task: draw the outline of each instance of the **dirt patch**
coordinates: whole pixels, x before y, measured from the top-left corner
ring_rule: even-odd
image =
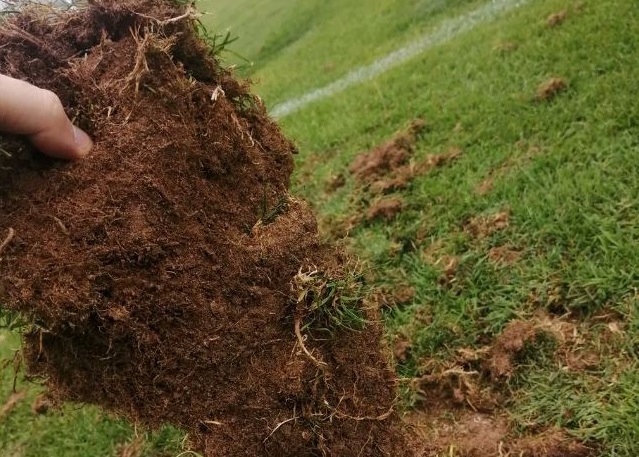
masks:
[[[357,185],[352,196],[353,206],[357,208],[357,216],[350,218],[349,223],[351,228],[363,222],[370,222],[376,220],[391,220],[405,207],[400,197],[388,197],[387,195],[407,188],[417,176],[423,175],[456,159],[461,156],[461,149],[452,147],[448,152],[441,154],[428,155],[422,160],[417,161],[413,159],[414,145],[420,134],[426,129],[427,125],[422,119],[417,119],[406,129],[398,133],[386,143],[370,151],[358,155],[350,165],[349,170]],[[334,187],[331,179],[327,185],[329,190]],[[336,184],[341,184],[340,178]]]
[[[536,436],[525,437],[514,441],[508,450],[513,454],[525,457],[594,457],[597,453],[597,449],[586,445],[571,437],[565,431],[557,430],[551,430]]]
[[[521,256],[521,252],[515,249],[510,245],[504,245],[502,246],[497,246],[490,249],[488,253],[488,258],[494,263],[503,266],[509,266],[517,262]]]
[[[405,130],[399,133],[387,143],[372,150],[356,157],[349,167],[349,170],[356,179],[363,182],[371,182],[381,177],[386,175],[407,163],[411,155],[416,140],[419,134],[424,131],[427,125],[425,121],[421,119],[417,119]]]
[[[509,430],[507,421],[501,417],[470,411],[462,411],[454,414],[453,421],[450,416],[425,414],[421,413],[414,414],[407,418],[407,422],[419,430],[422,441],[427,443],[423,453],[424,457],[437,457],[443,455],[470,457],[481,457],[498,456],[503,446],[503,440],[507,437]]]
[[[412,286],[398,280],[398,283],[393,285],[385,285],[377,288],[374,293],[375,298],[380,305],[386,308],[390,309],[410,304],[415,299],[416,293],[416,289]],[[380,281],[382,278],[372,278],[370,282]],[[386,280],[389,278],[383,278]]]
[[[405,205],[404,200],[399,197],[387,197],[378,200],[371,204],[366,213],[366,220],[370,222],[381,219],[388,221],[393,219],[404,209]]]
[[[407,285],[401,285],[396,288],[393,292],[391,296],[391,300],[394,304],[399,305],[406,304],[414,300],[416,294],[416,290],[413,286]]]
[[[487,414],[471,411],[457,411],[451,420],[450,414],[433,416],[423,413],[416,413],[406,418],[407,423],[419,430],[421,440],[427,444],[423,452],[424,457],[437,457],[443,455],[450,455],[462,457],[481,457],[506,456],[529,457],[593,457],[598,454],[596,448],[583,443],[569,436],[565,431],[554,429],[542,432],[537,435],[518,438],[512,433],[512,425],[500,414]]]
[[[474,238],[479,239],[484,239],[497,232],[503,230],[509,226],[510,220],[510,212],[506,211],[502,211],[493,214],[481,215],[471,218],[464,226],[464,230]]]
[[[515,359],[519,353],[523,350],[526,343],[534,341],[537,337],[539,333],[539,329],[533,322],[525,321],[512,321],[506,327],[501,334],[497,337],[490,350],[489,355],[485,363],[486,368],[495,379],[511,377],[514,373],[515,369]]]
[[[343,173],[339,173],[339,174],[331,176],[327,183],[326,182],[325,191],[328,193],[332,193],[345,186],[346,184],[346,178]]]
[[[491,414],[469,410],[452,410],[444,404],[428,411],[416,412],[406,417],[405,421],[417,430],[424,445],[421,456],[436,457],[443,455],[452,455],[462,457],[482,457],[505,456],[530,457],[594,457],[597,453],[597,448],[581,442],[569,436],[567,432],[559,429],[544,430],[535,435],[519,437],[513,431],[513,425],[507,420],[505,415],[497,411]]]
[[[547,19],[546,22],[549,28],[554,28],[564,23],[567,18],[568,14],[566,10],[563,10],[556,13],[551,14]]]
[[[34,415],[44,415],[48,413],[54,406],[54,404],[47,394],[44,393],[37,396],[34,400],[31,406],[31,410]]]
[[[414,145],[420,134],[426,129],[427,125],[423,120],[417,119],[405,130],[399,133],[388,142],[368,152],[363,153],[357,156],[350,166],[349,170],[357,182],[364,187],[371,194],[384,194],[406,188],[415,177],[425,174],[454,160],[461,156],[461,149],[452,147],[447,153],[428,155],[425,159],[418,161],[413,160]]]
[[[396,169],[385,177],[372,182],[369,187],[369,192],[373,194],[383,194],[404,189],[418,176],[426,174],[432,170],[455,160],[461,156],[461,150],[458,148],[453,148],[446,153],[433,155],[428,155],[424,160],[417,162],[412,162]]]
[[[489,193],[494,187],[494,175],[493,177],[492,174],[486,178],[479,184],[475,187],[475,193],[481,196],[483,196]]]
[[[535,97],[537,101],[550,101],[555,98],[561,93],[567,90],[569,86],[567,81],[565,79],[558,77],[553,77],[539,86],[536,92],[536,96]]]
[[[57,92],[71,117],[95,139],[95,149],[89,159],[71,164],[45,159],[19,138],[2,136],[3,148],[12,154],[0,158],[0,234],[10,234],[0,260],[0,300],[39,324],[25,335],[25,357],[30,375],[45,376],[52,398],[96,404],[149,427],[171,423],[188,431],[194,448],[207,456],[269,455],[288,456],[345,455],[411,455],[393,409],[396,393],[395,378],[382,351],[378,309],[351,297],[346,315],[337,289],[325,287],[320,298],[304,292],[304,285],[292,281],[301,272],[341,282],[349,276],[344,255],[319,242],[316,221],[308,206],[287,194],[295,149],[266,115],[263,104],[215,60],[196,35],[193,11],[169,1],[133,0],[96,0],[86,9],[61,15],[32,12],[12,16],[0,29],[0,71]],[[366,326],[356,331],[338,326],[325,328],[335,315],[359,318]]]
[[[404,335],[397,338],[394,343],[393,348],[393,353],[396,360],[400,362],[406,362],[410,355],[412,348],[412,344],[410,340],[407,336]]]
[[[515,373],[516,366],[529,343],[534,343],[549,333],[561,345],[555,356],[564,357],[561,347],[571,348],[579,342],[575,340],[577,333],[574,323],[540,314],[527,321],[512,321],[490,345],[480,348],[463,348],[458,350],[456,357],[446,362],[429,359],[420,361],[422,375],[414,380],[412,387],[417,396],[417,410],[404,419],[417,430],[426,447],[422,452],[424,456],[434,456],[446,455],[482,457],[504,455],[538,457],[570,456],[581,457],[597,455],[596,448],[571,437],[565,430],[553,429],[528,430],[529,434],[522,436],[517,428],[522,425],[510,422],[504,406],[509,402],[509,389],[504,387],[503,381]]]
[[[415,380],[415,387],[420,399],[421,408],[432,408],[443,402],[454,408],[469,408],[474,411],[489,412],[494,411],[500,402],[499,396],[495,395],[490,385],[482,380],[482,373],[476,370],[468,370],[458,364],[449,368],[441,367],[431,370],[431,373],[425,374]]]
[[[10,414],[19,404],[26,396],[26,391],[20,391],[12,394],[9,397],[2,407],[0,409],[0,420],[1,420]]]
[[[538,312],[528,321],[513,321],[507,325],[503,332],[495,338],[492,344],[476,349],[458,349],[458,363],[462,366],[469,365],[483,369],[484,374],[497,380],[510,377],[515,373],[520,355],[528,343],[535,343],[546,338],[553,342],[552,347],[552,357],[566,369],[575,372],[582,372],[600,368],[601,356],[598,343],[594,341],[593,329],[590,324],[577,322],[567,318],[558,318],[550,315],[545,312]]]

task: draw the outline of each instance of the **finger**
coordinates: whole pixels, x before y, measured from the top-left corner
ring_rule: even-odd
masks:
[[[53,92],[36,87],[23,81],[0,75],[0,130],[28,136],[33,145],[44,153],[53,157],[72,159],[81,158],[87,155],[93,145],[91,140],[87,134],[73,125],[66,115],[59,99]]]

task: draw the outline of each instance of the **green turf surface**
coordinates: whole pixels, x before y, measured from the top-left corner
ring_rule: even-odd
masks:
[[[253,67],[241,71],[254,79],[260,93],[270,106],[287,98],[301,94],[315,87],[329,83],[345,74],[355,66],[369,63],[430,30],[445,18],[453,17],[484,3],[480,0],[378,0],[371,2],[332,0],[327,1],[311,0],[242,1],[237,2],[200,0],[199,9],[212,12],[203,18],[203,22],[216,30],[230,30],[241,39],[232,48],[251,62]],[[230,55],[228,61],[241,65],[245,63]]]
[[[556,425],[601,446],[601,456],[639,456],[639,320],[637,287],[639,283],[639,117],[637,65],[639,58],[639,3],[634,0],[531,0],[528,4],[437,47],[375,79],[328,99],[319,101],[282,120],[283,129],[301,146],[294,192],[310,200],[327,226],[364,210],[352,202],[357,186],[345,170],[356,155],[384,142],[418,116],[427,120],[429,127],[416,143],[416,159],[460,147],[462,154],[457,161],[416,179],[399,195],[406,201],[406,209],[390,222],[361,223],[350,232],[348,242],[354,252],[365,260],[380,286],[413,285],[417,294],[409,303],[386,311],[385,321],[390,341],[401,335],[409,339],[413,350],[396,369],[403,379],[428,374],[427,367],[455,362],[459,349],[475,350],[489,344],[511,321],[548,319],[572,325],[574,339],[532,345],[526,358],[519,361],[516,374],[501,387],[510,394],[503,408],[522,434]],[[270,1],[226,0],[200,3],[200,8],[215,12],[203,19],[217,29],[230,28],[241,37],[231,48],[254,62],[254,67],[241,70],[258,81],[257,90],[270,106],[324,85],[435,29],[442,20],[474,9],[483,1],[385,0],[379,2],[276,0]],[[33,393],[0,423],[0,456],[112,456],[118,443],[132,441],[132,428],[90,410],[67,407],[62,414],[34,418],[29,406]],[[509,214],[508,226],[479,238],[468,233],[469,220],[501,212]],[[150,439],[145,455],[178,454],[180,435],[168,432]],[[563,78],[569,87],[549,102],[535,100],[536,89],[551,77]],[[593,360],[578,370],[552,354],[562,343],[568,353],[589,355]],[[442,258],[459,259],[453,282],[441,284]],[[503,246],[518,255],[506,266],[491,259],[491,252]],[[549,28],[546,17],[563,9],[568,13],[564,24]],[[14,377],[2,371],[0,398],[8,398]],[[327,192],[326,184],[342,172],[347,184],[335,192]],[[403,388],[403,406],[408,410],[415,404],[416,392]],[[3,340],[0,346],[7,355],[15,340]]]

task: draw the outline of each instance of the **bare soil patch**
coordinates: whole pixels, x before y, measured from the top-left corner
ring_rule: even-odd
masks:
[[[406,130],[399,133],[388,142],[370,151],[357,156],[348,169],[356,179],[362,182],[372,182],[390,173],[406,164],[410,158],[417,136],[425,130],[427,124],[424,120],[419,119],[412,122]]]
[[[366,216],[366,220],[370,222],[378,219],[387,220],[392,220],[404,209],[405,205],[404,200],[399,197],[387,197],[375,201],[368,209]]]
[[[405,335],[401,335],[395,339],[393,347],[393,354],[396,360],[400,362],[404,362],[408,360],[410,353],[412,349],[412,344],[409,338]]]
[[[509,420],[505,407],[509,400],[509,390],[504,382],[515,373],[528,347],[549,336],[557,340],[557,348],[553,357],[565,364],[566,357],[583,345],[576,323],[544,314],[539,314],[527,321],[519,320],[513,321],[486,347],[459,349],[455,358],[444,362],[430,359],[419,361],[423,375],[413,380],[412,387],[418,397],[417,410],[404,418],[416,430],[424,447],[422,451],[424,456],[454,455],[459,456],[488,457],[505,455],[536,457],[572,456],[587,457],[598,455],[596,445],[582,442],[560,429],[529,429],[523,435],[517,428],[522,425],[513,423]],[[396,356],[409,355],[410,347],[401,338],[396,341]]]
[[[596,447],[582,443],[570,436],[564,431],[557,429],[548,430],[533,436],[517,437],[512,431],[512,426],[506,418],[498,413],[494,414],[486,414],[469,410],[453,412],[454,419],[442,415],[434,416],[424,413],[417,413],[406,418],[407,422],[419,431],[421,439],[426,445],[422,451],[424,457],[435,457],[443,455],[452,455],[462,457],[489,457],[506,456],[529,457],[593,457],[597,455]]]
[[[411,302],[415,298],[416,294],[416,289],[412,286],[403,284],[396,287],[391,296],[391,300],[394,304],[398,305],[402,305]]]
[[[567,90],[569,86],[567,81],[565,79],[558,77],[554,77],[541,84],[538,88],[536,92],[536,100],[543,102],[551,101],[561,93]]]
[[[524,348],[525,344],[536,339],[539,333],[539,329],[533,322],[527,321],[511,321],[506,327],[493,344],[490,350],[488,359],[486,361],[486,368],[491,374],[493,378],[498,379],[502,377],[511,377],[515,369],[515,358]]]
[[[504,266],[509,266],[515,263],[521,257],[521,252],[516,249],[512,246],[508,245],[504,245],[500,246],[496,246],[490,249],[488,253],[488,258],[496,264]]]
[[[451,148],[447,153],[427,155],[424,159],[417,161],[413,160],[414,148],[415,143],[420,134],[426,130],[427,124],[422,119],[417,119],[405,130],[400,132],[386,143],[370,151],[358,155],[350,165],[349,170],[357,182],[364,187],[372,195],[385,194],[406,188],[415,177],[425,174],[434,169],[442,166],[460,157],[462,151],[458,148]]]
[[[549,15],[546,22],[547,22],[548,27],[553,28],[558,26],[564,23],[568,15],[567,11],[566,10],[562,10],[560,11]]]
[[[588,446],[569,436],[565,431],[556,429],[549,430],[539,435],[526,437],[515,440],[511,447],[511,451],[516,455],[521,455],[524,457],[594,457],[597,453],[597,449],[591,446]]]
[[[0,408],[0,421],[2,420],[12,412],[26,396],[26,391],[13,392],[5,402]]]
[[[54,405],[53,403],[46,393],[44,393],[37,396],[32,403],[31,408],[34,415],[44,415],[48,413],[52,409]]]
[[[377,220],[391,220],[404,209],[405,205],[401,196],[388,195],[406,189],[417,176],[423,175],[460,157],[462,151],[458,148],[451,148],[448,152],[441,154],[432,154],[419,161],[414,160],[414,147],[418,138],[427,128],[426,122],[421,119],[415,119],[406,129],[399,132],[387,142],[380,146],[357,156],[349,166],[349,170],[357,185],[352,198],[358,214],[344,222],[347,226],[345,230],[349,230],[362,222],[371,222]],[[345,184],[342,176],[336,176],[327,183],[327,190],[332,191]]]
[[[317,302],[341,306],[339,294],[315,297],[292,280],[301,272],[337,280],[349,277],[344,254],[319,242],[316,219],[307,205],[287,194],[295,149],[268,117],[261,102],[215,60],[197,36],[191,10],[168,1],[134,0],[96,0],[86,9],[64,14],[34,10],[13,16],[0,27],[0,71],[57,92],[71,117],[95,139],[95,149],[89,159],[71,164],[45,159],[19,138],[4,135],[0,140],[11,157],[0,157],[0,234],[8,234],[0,262],[0,300],[39,324],[25,336],[25,357],[30,375],[45,376],[53,399],[96,404],[151,428],[170,422],[188,431],[194,448],[208,456],[270,455],[277,456],[400,456],[412,454],[393,409],[397,384],[382,349],[378,310],[362,301],[351,303],[368,325],[357,331],[340,328],[316,329],[311,323],[328,322]]]
[[[464,230],[474,238],[479,239],[484,239],[495,233],[508,227],[510,223],[510,211],[501,211],[496,213],[476,216],[470,219],[464,226]]]

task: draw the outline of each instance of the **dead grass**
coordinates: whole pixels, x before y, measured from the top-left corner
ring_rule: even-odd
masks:
[[[136,436],[131,442],[118,446],[117,453],[117,457],[141,457],[144,443],[144,439],[140,436]]]

